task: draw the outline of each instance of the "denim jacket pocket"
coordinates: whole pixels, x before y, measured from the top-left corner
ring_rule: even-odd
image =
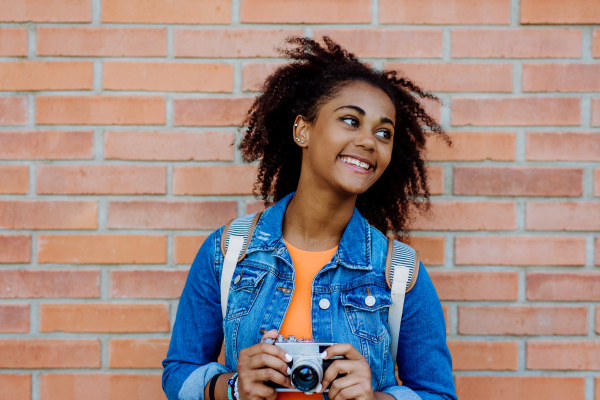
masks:
[[[229,320],[241,317],[247,315],[251,309],[258,295],[267,272],[263,270],[242,265],[238,265],[234,273],[230,289],[227,313],[227,319]]]
[[[382,321],[385,309],[392,305],[391,295],[388,289],[381,286],[375,283],[365,283],[358,286],[354,286],[349,289],[342,290],[341,297],[341,302],[344,308],[353,334],[358,336],[378,343],[386,337],[387,331]]]

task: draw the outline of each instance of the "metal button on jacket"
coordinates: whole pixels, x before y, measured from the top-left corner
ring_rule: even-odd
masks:
[[[376,304],[376,300],[374,296],[373,296],[370,295],[365,298],[365,304],[370,307],[371,307]]]
[[[329,308],[330,304],[329,300],[324,298],[319,301],[319,307],[324,310]]]
[[[237,276],[234,281],[234,284],[238,284],[240,282],[241,278],[241,274]]]

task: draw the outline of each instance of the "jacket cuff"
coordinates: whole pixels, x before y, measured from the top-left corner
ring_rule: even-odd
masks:
[[[397,386],[392,386],[385,389],[380,392],[389,394],[393,396],[397,400],[421,400],[421,397],[411,389],[405,386],[395,385]]]
[[[223,373],[230,372],[225,366],[216,362],[212,362],[198,368],[192,373],[188,377],[184,382],[178,394],[178,398],[181,400],[204,400],[204,389],[209,382],[215,375]]]

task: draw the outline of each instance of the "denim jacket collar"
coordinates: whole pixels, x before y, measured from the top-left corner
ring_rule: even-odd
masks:
[[[337,263],[349,269],[366,270],[372,270],[371,255],[371,231],[366,220],[355,207],[352,217],[345,229],[337,250],[333,258]],[[287,206],[296,192],[292,192],[264,211],[255,229],[247,250],[247,254],[257,251],[274,251],[278,255],[290,258],[282,236],[282,222]]]

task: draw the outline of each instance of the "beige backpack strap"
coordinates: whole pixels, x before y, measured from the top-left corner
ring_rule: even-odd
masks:
[[[395,366],[397,357],[398,343],[404,304],[405,294],[413,288],[417,278],[418,273],[419,259],[418,252],[408,246],[389,237],[385,269],[385,275],[386,281],[391,290],[392,305],[388,312],[388,323],[390,330],[390,350]]]

